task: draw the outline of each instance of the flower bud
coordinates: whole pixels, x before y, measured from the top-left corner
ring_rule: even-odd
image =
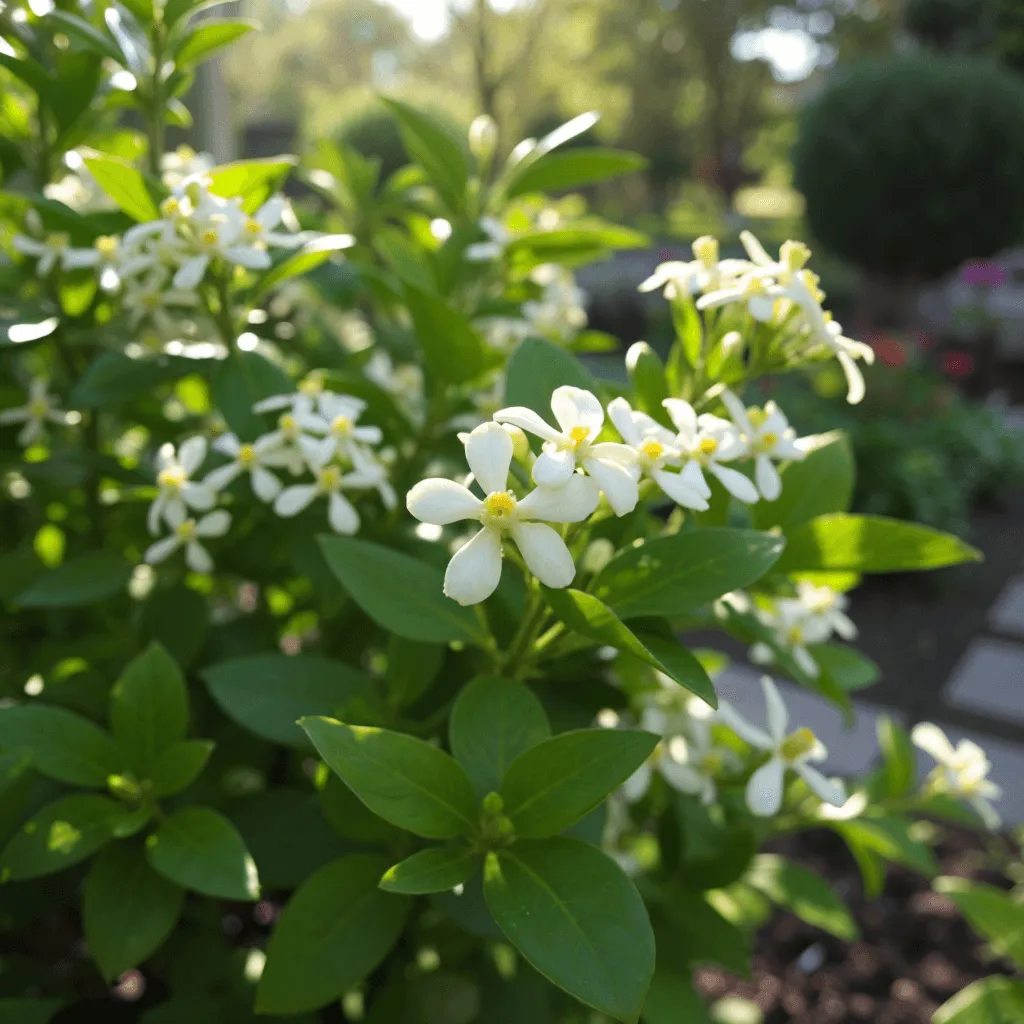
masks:
[[[485,813],[490,816],[500,815],[503,810],[504,804],[502,797],[496,792],[489,792],[484,798],[482,802],[482,808]]]
[[[482,164],[489,164],[493,158],[498,144],[498,133],[497,124],[491,116],[485,114],[477,117],[472,123],[469,130],[469,148],[474,157]]]
[[[595,574],[605,567],[610,561],[614,555],[616,549],[610,540],[603,538],[594,540],[585,550],[582,559],[582,567],[587,573]]]
[[[508,433],[512,440],[513,444],[513,455],[516,461],[524,464],[528,462],[530,454],[530,447],[526,435],[521,428],[511,424],[503,423],[502,427]]]
[[[739,351],[743,348],[744,341],[740,331],[730,331],[723,336],[721,343],[722,356],[727,356]]]

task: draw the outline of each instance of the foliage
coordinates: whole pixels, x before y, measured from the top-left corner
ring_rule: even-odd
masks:
[[[806,196],[808,223],[824,245],[869,271],[898,275],[940,276],[969,258],[989,256],[1018,239],[1024,220],[1024,86],[1016,76],[980,58],[940,56],[922,52],[862,63],[831,84],[806,108],[794,156],[797,184]]]

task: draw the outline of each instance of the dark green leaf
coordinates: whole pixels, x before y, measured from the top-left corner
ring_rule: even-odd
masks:
[[[1024,1019],[1024,982],[999,975],[994,975],[970,984],[936,1011],[932,1019],[932,1024],[1015,1024]]]
[[[451,890],[466,881],[477,857],[467,847],[451,848],[433,848],[421,851],[388,869],[380,881],[380,887],[386,891],[414,895],[429,894]]]
[[[404,282],[404,291],[407,307],[412,318],[416,337],[422,350],[428,370],[440,380],[456,384],[474,380],[486,369],[486,353],[482,340],[467,317],[441,297],[409,282]]]
[[[561,152],[551,152],[530,163],[522,173],[514,176],[507,189],[508,198],[513,198],[532,192],[547,192],[565,190],[589,185],[643,169],[648,163],[645,157],[627,151],[599,148],[595,147]]]
[[[339,835],[362,843],[377,844],[387,843],[393,845],[402,833],[393,825],[374,814],[337,775],[325,767],[323,780],[318,778],[319,790],[318,798],[323,815]]]
[[[298,162],[295,156],[278,156],[278,157],[237,161],[217,166],[209,172],[211,181],[210,192],[228,198],[240,198],[243,211],[250,214],[255,212],[271,195],[280,189],[291,170]]]
[[[138,222],[146,222],[159,219],[161,215],[159,205],[168,192],[157,182],[148,178],[126,161],[110,155],[88,150],[83,156],[86,166],[101,188],[118,206],[125,213]]]
[[[644,1003],[641,1018],[644,1024],[712,1024],[701,996],[697,992],[689,975],[670,968],[663,968],[658,965]],[[671,952],[662,958],[669,961]]]
[[[48,1024],[63,1005],[63,1000],[55,998],[0,998],[0,1019],[6,1024]]]
[[[398,707],[406,707],[412,705],[431,688],[443,664],[447,651],[445,646],[414,641],[392,634],[388,642],[388,661],[386,678],[390,703]]]
[[[351,726],[325,718],[305,718],[300,723],[329,767],[336,772],[370,810],[396,826],[429,838],[452,838],[472,832],[476,824],[476,803],[471,783],[459,765],[446,753],[415,737],[376,728]]]
[[[212,22],[204,22],[192,29],[185,37],[182,44],[175,55],[175,61],[180,66],[195,65],[207,59],[220,50],[246,35],[258,26],[256,22],[220,20]]]
[[[28,57],[20,58],[4,52],[0,52],[0,66],[5,68],[27,85],[46,103],[50,102],[53,97],[55,86],[50,74],[40,63]]]
[[[573,355],[545,340],[534,338],[528,338],[519,344],[508,360],[505,401],[507,406],[526,406],[547,419],[551,414],[551,399],[553,391],[560,386],[569,385],[589,390],[594,388],[594,381],[582,365]]]
[[[667,930],[658,927],[659,944],[663,949],[672,950],[673,963],[695,966],[701,964],[716,964],[735,974],[746,977],[750,972],[750,940],[743,932],[719,913],[707,900],[705,894],[674,887],[664,905],[670,924]]]
[[[91,409],[100,408],[127,401],[149,393],[162,384],[173,382],[191,374],[204,372],[209,365],[208,361],[165,355],[142,358],[132,358],[119,351],[104,351],[86,369],[73,388],[69,403],[77,408]]]
[[[892,799],[899,800],[908,796],[916,780],[916,763],[915,752],[907,733],[900,725],[887,715],[883,715],[878,718],[877,727],[878,741],[884,764],[884,771],[887,795]]]
[[[510,941],[538,971],[579,1000],[622,1022],[636,1022],[654,969],[654,938],[643,902],[632,883],[614,862],[589,844],[559,836],[543,840],[527,840],[488,855],[485,870],[485,891],[488,907]]]
[[[214,748],[213,742],[206,740],[188,740],[174,744],[163,751],[155,760],[149,774],[155,796],[161,798],[174,795],[186,789],[197,779],[204,769]]]
[[[213,373],[210,382],[211,399],[222,414],[228,425],[242,440],[253,440],[266,430],[265,419],[252,411],[253,405],[265,398],[294,391],[294,386],[290,378],[281,368],[258,353],[235,350],[224,360],[219,363]]]
[[[944,876],[935,880],[933,888],[951,898],[973,929],[983,937],[997,956],[1006,957],[1013,960],[1019,970],[1024,970],[1024,904],[1005,891],[990,885],[953,876]]]
[[[131,576],[133,567],[121,554],[111,550],[102,550],[88,553],[69,560],[40,576],[24,591],[17,596],[16,603],[27,608],[59,608],[89,605],[123,592]]]
[[[209,622],[209,615],[206,598],[202,594],[182,585],[152,590],[142,607],[139,625],[139,641],[144,644],[153,641],[159,642],[180,665],[187,668],[198,656],[205,640]]]

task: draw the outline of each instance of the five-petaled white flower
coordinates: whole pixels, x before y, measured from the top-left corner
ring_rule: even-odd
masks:
[[[358,419],[367,406],[363,400],[350,396],[327,392],[319,396],[319,413],[307,414],[301,410],[298,417],[301,425],[312,433],[324,435],[320,439],[306,438],[299,442],[311,462],[325,464],[338,454],[354,462],[363,454],[365,463],[366,446],[378,445],[383,437],[380,427],[369,425],[358,425]]]
[[[37,260],[36,272],[39,277],[47,277],[58,263],[62,269],[68,269],[68,259],[72,252],[70,236],[62,232],[53,232],[41,239],[18,234],[14,235],[11,240],[12,246],[18,251]]]
[[[28,400],[24,406],[10,408],[0,411],[0,425],[24,424],[17,437],[18,443],[24,447],[29,447],[45,435],[47,423],[66,425],[70,422],[69,414],[57,408],[53,397],[48,390],[48,382],[43,378],[35,378],[29,383]]]
[[[290,456],[271,440],[262,437],[253,442],[241,442],[235,434],[228,433],[220,436],[212,444],[214,450],[229,457],[230,462],[211,471],[204,479],[204,484],[216,491],[225,490],[240,474],[249,473],[253,491],[259,499],[265,502],[273,501],[281,491],[283,485],[268,467],[278,468],[290,464]]]
[[[515,543],[530,571],[547,587],[567,588],[576,574],[571,554],[561,536],[544,522],[568,523],[581,522],[592,514],[598,502],[598,490],[593,480],[573,474],[559,487],[538,487],[519,501],[508,487],[508,476],[513,456],[513,441],[507,431],[497,423],[486,423],[473,430],[465,444],[467,463],[485,495],[481,500],[466,487],[449,479],[433,478],[418,482],[407,495],[407,510],[419,520],[439,527],[466,520],[480,522],[481,530],[452,557],[445,574],[444,593],[464,606],[481,602],[492,594],[500,582],[503,538],[507,536]]]
[[[747,408],[739,398],[728,389],[722,393],[722,399],[755,460],[755,480],[762,497],[769,501],[776,501],[782,492],[782,481],[773,461],[800,461],[806,457],[806,452],[797,444],[796,433],[789,425],[788,420],[774,401],[769,401],[763,409],[756,407]]]
[[[663,290],[665,298],[671,300],[716,289],[722,279],[741,273],[748,266],[745,260],[719,260],[719,241],[711,236],[701,236],[692,243],[693,262],[672,261],[660,264],[652,275],[639,286],[639,292],[649,292]]]
[[[752,747],[770,753],[769,759],[752,774],[746,789],[746,802],[752,813],[759,816],[769,817],[777,813],[782,803],[785,771],[793,770],[823,802],[839,807],[846,801],[846,792],[841,783],[828,779],[808,762],[825,760],[828,751],[807,726],[787,734],[789,715],[778,689],[770,678],[765,676],[761,681],[766,707],[767,732],[751,724],[723,701],[716,717]]]
[[[673,445],[685,459],[698,467],[698,473],[690,470],[688,479],[701,488],[702,497],[707,498],[712,494],[700,470],[708,469],[730,493],[741,501],[752,505],[759,500],[759,493],[753,482],[737,470],[727,468],[722,464],[748,455],[749,448],[736,427],[730,421],[708,414],[697,415],[693,407],[683,399],[664,399],[663,404],[678,432]]]
[[[298,515],[320,497],[326,497],[328,504],[328,523],[337,534],[351,535],[358,532],[360,521],[358,512],[342,491],[376,485],[358,471],[346,474],[340,466],[333,464],[311,464],[317,482],[310,484],[296,484],[281,491],[274,503],[274,511],[281,517],[288,518]]]
[[[159,469],[157,475],[158,495],[148,510],[147,523],[150,534],[158,535],[161,518],[175,529],[188,521],[188,509],[204,512],[211,510],[216,502],[216,492],[209,484],[196,482],[190,478],[200,468],[206,457],[207,443],[204,438],[197,436],[187,439],[176,451],[171,444],[163,446],[159,454]]]
[[[638,502],[638,487],[635,471],[636,454],[627,446],[616,442],[594,443],[604,424],[604,411],[599,400],[591,392],[571,386],[562,386],[553,391],[551,408],[560,430],[551,426],[532,410],[524,407],[511,407],[495,412],[494,419],[499,423],[510,423],[544,439],[543,451],[533,466],[533,479],[539,486],[561,486],[571,479],[578,465],[594,479],[617,515],[622,516],[632,511]]]
[[[210,512],[199,519],[188,518],[182,505],[169,506],[165,518],[172,531],[170,535],[155,542],[147,550],[143,559],[149,564],[157,564],[165,560],[180,548],[184,547],[186,564],[193,572],[210,573],[214,568],[213,560],[200,540],[225,536],[230,526],[231,516],[226,510],[220,509]]]
[[[962,740],[954,747],[944,732],[936,724],[924,722],[915,726],[911,734],[913,743],[934,758],[937,763],[925,784],[925,792],[940,793],[963,799],[971,806],[990,830],[998,829],[1002,820],[990,801],[1002,798],[1002,789],[987,777],[991,769],[991,764],[982,748],[970,740]]]

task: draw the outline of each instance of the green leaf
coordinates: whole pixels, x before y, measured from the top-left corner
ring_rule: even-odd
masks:
[[[544,709],[540,702],[524,684],[493,676],[477,678],[463,689],[454,705],[450,721],[450,744],[453,755],[472,781],[479,797],[497,791],[508,767],[518,756],[550,737],[551,731]]]
[[[677,793],[672,800],[679,832],[678,838],[680,867],[678,875],[686,889],[703,890],[724,888],[739,880],[750,866],[761,839],[750,824],[720,819],[694,797]],[[670,844],[664,841],[663,847],[666,857]],[[663,829],[671,820],[663,820]]]
[[[413,705],[431,688],[445,660],[447,649],[444,645],[414,641],[392,634],[388,639],[386,679],[389,703],[396,707],[407,707]]]
[[[26,608],[60,608],[90,605],[123,592],[127,586],[134,567],[119,553],[108,549],[87,553],[66,561],[56,568],[40,575],[28,588],[17,596],[16,603]]]
[[[704,528],[655,539],[621,552],[597,575],[591,590],[622,619],[644,616],[666,617],[690,612],[731,591],[745,588],[762,577],[778,560],[785,544],[783,538],[753,531],[723,528]]]
[[[831,934],[844,941],[852,941],[858,937],[858,929],[847,906],[837,895],[830,884],[810,870],[776,855],[762,854],[757,856],[743,880],[778,905],[789,910],[802,920]]]
[[[191,374],[204,372],[209,366],[209,361],[165,355],[143,358],[134,358],[117,351],[104,351],[93,360],[76,383],[68,402],[76,408],[95,409],[117,404],[148,394],[161,385],[175,381]]]
[[[50,74],[42,64],[28,57],[20,58],[0,51],[0,66],[5,68],[27,85],[47,104],[53,100],[55,85],[51,78]]]
[[[150,865],[164,877],[187,889],[217,898],[237,900],[256,900],[259,896],[259,885],[256,866],[236,828],[218,812],[206,807],[190,807],[178,811],[165,820],[158,830],[147,841],[147,855]]]
[[[693,966],[704,964],[716,964],[739,976],[748,977],[750,973],[750,941],[747,935],[724,917],[707,901],[706,894],[681,888],[672,888],[665,904],[665,911],[670,923],[664,934],[662,927],[658,927],[659,944],[662,949],[672,949],[673,963]]]
[[[91,953],[107,982],[113,982],[125,971],[142,963],[162,945],[177,923],[184,901],[184,891],[154,872],[147,862],[141,846],[124,842],[107,847],[94,861],[85,880],[82,907],[84,936]]]
[[[883,858],[903,865],[926,876],[934,876],[939,869],[929,846],[911,836],[912,823],[907,819],[891,814],[884,816],[863,817],[855,820],[834,823],[832,827],[852,845]]]
[[[121,753],[109,735],[88,719],[63,708],[37,705],[12,705],[0,708],[0,749],[21,752],[30,756],[33,767],[44,775],[74,785],[106,789],[108,777],[123,770],[124,764]]]
[[[464,147],[437,121],[411,106],[393,99],[384,99],[398,123],[405,148],[416,163],[422,167],[427,177],[451,212],[463,213],[468,179],[468,167]]]
[[[635,406],[655,419],[667,425],[668,420],[666,411],[662,403],[672,394],[669,389],[664,365],[656,352],[645,342],[637,342],[627,351],[626,366],[635,396]]]
[[[711,1024],[704,1002],[693,986],[690,976],[679,971],[658,965],[645,1000],[641,1016],[644,1024]]]
[[[932,1024],[1015,1024],[1024,1019],[1024,982],[1000,975],[994,975],[970,984],[937,1010],[932,1018]]]
[[[808,648],[822,671],[823,678],[832,682],[840,689],[848,693],[868,687],[878,682],[881,673],[878,665],[854,648],[836,644],[815,644]]]
[[[670,391],[674,394],[683,394],[699,361],[704,341],[704,325],[703,320],[695,305],[692,297],[686,296],[670,300],[670,307],[673,324],[677,336],[670,351],[667,367],[667,375]]]
[[[95,52],[110,58],[119,65],[124,65],[123,55],[112,39],[101,30],[81,17],[55,8],[46,16],[49,23],[58,25],[70,38],[86,45]]]
[[[555,835],[567,828],[601,803],[606,796],[626,780],[654,750],[659,738],[647,732],[604,729],[569,731],[545,741],[520,754],[508,768],[500,788],[505,814],[514,822],[517,836],[540,837]]]
[[[53,998],[0,998],[0,1019],[6,1024],[48,1024],[64,1004],[61,999]]]
[[[407,639],[438,643],[456,642],[483,643],[486,636],[474,610],[459,605],[443,595],[443,573],[433,566],[400,552],[365,541],[347,537],[325,536],[318,540],[328,565],[346,591],[365,613],[381,627]]]
[[[541,974],[582,1002],[622,1022],[636,1022],[654,969],[654,938],[643,902],[630,880],[612,860],[593,847],[578,840],[560,837],[541,840],[527,840],[488,855],[485,868],[485,894],[489,909],[509,940]]]
[[[197,779],[204,769],[215,746],[211,740],[187,740],[175,744],[164,750],[156,759],[149,774],[154,796],[161,798],[174,795],[186,789]]]
[[[113,736],[140,778],[148,778],[159,756],[168,748],[185,738],[189,713],[187,688],[180,668],[161,646],[154,644],[129,663],[111,692],[110,717]]]
[[[318,797],[322,814],[340,836],[375,845],[384,843],[392,844],[400,838],[402,832],[370,811],[338,776],[324,766],[323,778],[318,777],[319,792]]]
[[[916,763],[915,752],[907,732],[900,725],[887,715],[881,715],[877,723],[877,735],[883,760],[887,795],[893,799],[898,800],[908,796],[914,786],[916,775]]]
[[[441,381],[456,384],[474,380],[487,368],[486,350],[479,335],[468,318],[441,297],[406,280],[403,285],[406,303],[413,322],[416,338],[422,350],[428,370]]]
[[[89,857],[113,838],[116,828],[123,816],[123,807],[110,798],[94,794],[77,794],[59,799],[45,806],[23,824],[0,855],[0,881],[29,879],[61,871]]]
[[[754,525],[760,530],[780,526],[787,532],[820,515],[848,511],[852,502],[856,468],[851,446],[846,436],[839,431],[813,439],[817,443],[804,460],[787,465],[782,474],[783,484],[781,496],[774,502],[762,501],[752,507]]]
[[[294,384],[284,370],[258,353],[234,350],[214,368],[210,382],[211,399],[224,417],[229,427],[243,440],[253,440],[266,430],[265,419],[252,411],[254,404],[266,398],[294,391]]]
[[[533,192],[547,192],[565,190],[589,185],[644,169],[648,164],[647,158],[627,151],[595,147],[561,152],[549,152],[530,164],[519,175],[514,175],[505,192],[510,199]]]
[[[466,882],[476,860],[476,854],[464,847],[451,848],[433,848],[421,851],[388,869],[379,882],[380,887],[386,891],[414,895],[427,894],[448,891]]]
[[[159,204],[167,195],[167,190],[158,182],[147,177],[127,162],[111,155],[90,150],[83,153],[83,159],[89,171],[103,190],[123,212],[138,222],[148,222],[161,218]]]
[[[789,533],[785,551],[775,567],[781,572],[817,570],[875,573],[901,572],[934,569],[981,560],[982,554],[954,536],[920,525],[879,516],[867,516],[838,513],[816,517]]]
[[[594,389],[594,381],[582,365],[573,355],[545,340],[534,338],[527,338],[517,346],[508,361],[506,381],[506,406],[524,406],[533,410],[545,418],[551,416],[551,395],[558,386],[569,385],[589,390]]]
[[[139,640],[143,644],[153,641],[159,642],[179,664],[186,668],[198,657],[206,637],[209,625],[209,614],[206,597],[183,585],[177,585],[153,590],[142,606],[138,629]]]
[[[288,656],[277,653],[252,655],[221,662],[204,668],[200,673],[214,699],[228,717],[249,731],[261,737],[299,749],[309,750],[309,741],[297,724],[299,718],[321,715],[327,716],[342,715],[374,701],[374,688],[370,679],[344,663],[310,655]]]
[[[258,282],[254,290],[254,295],[263,295],[283,282],[311,271],[331,258],[334,253],[349,248],[356,243],[353,236],[344,234],[321,235],[305,245],[269,270]]]
[[[324,760],[371,811],[392,824],[428,838],[445,839],[471,833],[476,825],[476,803],[471,783],[461,768],[448,754],[415,737],[376,728],[351,726],[325,718],[306,718],[300,722]]]
[[[295,156],[278,156],[278,157],[237,161],[219,165],[208,172],[211,180],[210,190],[213,194],[228,198],[240,198],[243,211],[250,214],[255,212],[271,195],[280,190],[286,178],[298,161]]]
[[[217,52],[241,38],[259,26],[255,21],[230,20],[221,20],[202,23],[189,31],[175,54],[175,62],[179,67],[197,64],[207,59]]]
[[[717,707],[718,701],[711,680],[697,659],[677,642],[654,636],[641,638],[634,634],[602,601],[590,594],[573,589],[555,590],[544,588],[545,599],[558,618],[572,631],[600,645],[610,646],[639,658],[667,675],[677,683],[695,693],[713,707]]]
[[[335,1000],[358,983],[385,958],[402,933],[410,901],[405,897],[389,894],[378,888],[378,882],[388,863],[385,858],[360,854],[342,858],[320,869],[296,891],[282,913],[268,944],[266,964],[256,992],[256,1013],[291,1014],[319,1008]]]
[[[944,876],[934,880],[933,886],[935,890],[950,897],[975,931],[986,940],[996,955],[1012,959],[1018,968],[1024,971],[1024,903],[1015,899],[1007,892],[990,885],[952,876]]]

